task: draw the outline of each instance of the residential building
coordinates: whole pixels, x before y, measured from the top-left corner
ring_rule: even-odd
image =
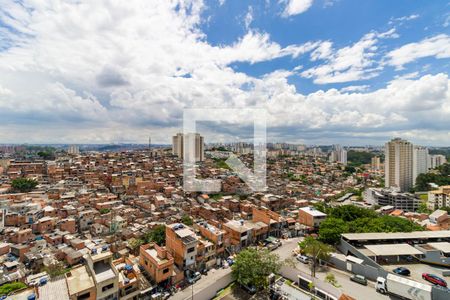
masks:
[[[409,191],[413,186],[413,145],[408,141],[396,138],[385,144],[385,187],[389,188],[394,186],[402,191]]]
[[[329,159],[331,163],[337,162],[344,165],[347,165],[347,151],[339,145],[334,145],[333,148],[333,150],[331,151]]]
[[[442,186],[437,189],[438,190],[429,191],[428,194],[428,200],[427,205],[428,209],[433,210],[438,209],[442,207],[450,207],[450,185],[446,185],[448,186]]]
[[[174,262],[180,270],[185,271],[194,271],[196,268],[196,262],[198,239],[196,235],[190,228],[183,224],[175,223],[176,224],[166,225],[166,249],[171,255],[174,259]]]
[[[413,185],[415,185],[417,176],[424,173],[427,173],[429,168],[428,165],[428,148],[425,147],[415,146],[413,148]]]
[[[377,171],[381,170],[381,160],[379,156],[375,156],[371,158],[371,169],[375,171]]]
[[[70,300],[93,300],[97,299],[95,283],[92,277],[88,271],[87,266],[81,266],[71,270],[65,274],[67,285],[68,292]]]
[[[180,159],[184,159],[185,155],[184,150],[190,150],[186,154],[186,156],[191,158],[192,160],[199,161],[204,161],[204,137],[197,133],[189,133],[185,135],[178,133],[177,135],[173,136],[172,141],[172,154],[177,155]]]
[[[303,207],[299,209],[299,223],[308,226],[308,227],[317,229],[319,227],[320,223],[324,221],[326,219],[327,215],[324,213],[312,207]]]
[[[93,249],[92,252],[84,256],[89,271],[92,275],[95,284],[96,290],[97,300],[110,300],[118,298],[119,284],[119,275],[117,271],[112,264],[112,252],[108,251],[102,251],[102,249]]]
[[[413,194],[404,192],[400,192],[395,188],[388,189],[378,188],[367,188],[364,193],[364,201],[382,206],[391,206],[395,209],[404,210],[402,211],[411,212],[416,211],[419,207],[421,203],[421,200]]]
[[[174,264],[174,259],[165,247],[161,247],[154,243],[141,245],[140,250],[139,259],[139,263],[147,272],[155,283],[159,284],[165,281],[170,281],[173,272]]]
[[[428,165],[429,169],[434,169],[448,162],[445,156],[443,155],[429,155],[428,160]]]

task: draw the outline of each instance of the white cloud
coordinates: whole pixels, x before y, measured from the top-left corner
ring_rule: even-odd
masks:
[[[312,78],[314,82],[318,84],[339,83],[369,79],[377,76],[382,68],[376,59],[378,48],[377,44],[380,39],[397,38],[398,36],[394,28],[384,32],[371,32],[365,35],[357,42],[352,45],[341,48],[337,50],[333,49],[333,44],[329,41],[322,42],[311,54],[311,60],[314,61],[322,60],[326,63],[313,67],[302,72],[301,75],[306,78]]]
[[[405,132],[412,134],[421,130],[435,130],[437,136],[444,136],[450,125],[450,92],[448,76],[444,74],[427,75],[420,78],[406,77],[393,80],[386,87],[369,92],[364,85],[315,92],[306,94],[289,83],[289,78],[301,70],[301,65],[293,70],[274,70],[265,76],[255,77],[233,70],[232,65],[236,62],[256,63],[282,57],[298,58],[305,53],[311,53],[311,59],[320,64],[301,73],[319,83],[352,81],[376,75],[379,70],[377,62],[378,43],[381,38],[393,37],[395,31],[384,33],[370,33],[352,45],[335,49],[330,41],[307,42],[299,45],[281,45],[272,40],[268,33],[251,30],[232,44],[215,46],[208,43],[200,27],[203,2],[199,0],[132,1],[133,5],[119,1],[61,1],[44,2],[27,0],[22,7],[14,1],[7,1],[2,8],[9,16],[1,15],[0,20],[7,18],[14,30],[2,32],[13,45],[0,53],[0,140],[7,142],[145,142],[150,134],[155,142],[170,143],[170,136],[180,129],[183,109],[187,107],[239,107],[266,106],[270,114],[268,122],[271,136],[279,139],[295,136],[310,140],[352,139],[373,137],[384,139],[392,133]],[[30,137],[30,125],[35,133]]]
[[[340,89],[340,92],[344,92],[342,93],[349,92],[363,92],[369,89],[371,87],[368,85],[358,85],[356,86],[348,86]]]
[[[244,20],[245,24],[245,28],[248,29],[249,29],[250,26],[253,20],[253,10],[252,6],[249,6],[247,13],[245,16]]]
[[[425,39],[419,42],[411,43],[404,45],[399,48],[389,52],[386,57],[388,64],[392,65],[399,69],[402,69],[404,65],[415,61],[418,59],[427,57],[444,58],[450,58],[450,36],[445,34],[441,34],[436,36]]]
[[[413,20],[418,18],[421,17],[417,14],[411,14],[411,15],[399,17],[398,18],[394,18],[391,20],[396,21],[400,21],[400,22]]]
[[[282,16],[287,17],[300,14],[305,12],[312,6],[313,2],[313,0],[281,0],[278,2],[286,4],[284,5],[286,5],[284,10],[282,14]]]

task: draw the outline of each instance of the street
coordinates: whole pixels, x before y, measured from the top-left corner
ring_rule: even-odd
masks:
[[[326,272],[316,271],[316,277],[322,280],[324,280],[327,273],[333,273],[342,291],[356,299],[389,299],[389,297],[375,292],[374,283],[369,281],[368,286],[364,286],[351,281],[350,280],[350,274],[336,269],[329,268]],[[202,277],[194,286],[194,299],[209,299],[213,297],[217,291],[226,286],[232,282],[231,275],[231,268],[225,269],[212,269],[207,275]],[[291,238],[293,239],[283,240],[283,245],[277,249],[272,251],[280,256],[280,260],[283,261],[288,258],[294,258],[292,255],[292,251],[296,248],[301,238]],[[192,287],[190,286],[179,292],[169,299],[182,300],[192,299]],[[310,275],[310,270],[309,265],[301,263],[294,259],[296,263],[296,270],[301,271]],[[286,266],[282,268],[291,268]]]
[[[328,268],[327,272],[322,272],[316,269],[316,277],[324,281],[327,273],[333,273],[336,279],[340,289],[345,293],[351,296],[356,299],[389,299],[389,297],[376,292],[374,287],[374,283],[369,281],[368,286],[364,286],[354,282],[350,280],[350,274],[343,271],[337,270],[332,268]],[[296,265],[296,269],[308,274],[311,274],[310,267],[309,265],[299,262],[292,255],[292,251],[296,248],[299,241],[301,241],[301,238],[295,238],[283,242],[283,246],[273,252],[277,253],[280,257],[281,262],[287,258],[294,258]]]

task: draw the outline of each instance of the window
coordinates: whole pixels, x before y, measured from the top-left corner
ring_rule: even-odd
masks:
[[[169,272],[169,268],[165,268],[163,271],[163,274],[165,274]]]
[[[90,292],[83,294],[77,297],[77,300],[82,300],[89,299],[90,297]]]
[[[113,288],[114,287],[114,283],[112,283],[108,285],[102,287],[102,292],[104,292],[108,290]]]
[[[192,247],[188,249],[187,252],[190,253],[194,251],[195,249],[195,247]]]

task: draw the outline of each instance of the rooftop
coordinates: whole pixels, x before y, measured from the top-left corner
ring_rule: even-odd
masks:
[[[46,285],[39,286],[39,295],[41,299],[52,300],[69,300],[67,284],[64,276],[60,276],[60,277],[54,280],[49,281]]]
[[[114,278],[116,275],[113,270],[110,264],[102,261],[99,261],[94,263],[94,269],[96,282],[101,282]]]
[[[303,207],[299,209],[315,217],[325,217],[328,216],[324,213],[314,208],[310,207]]]
[[[423,252],[408,244],[382,244],[378,245],[366,245],[365,247],[376,256],[383,256],[404,255],[419,255],[423,254]]]
[[[75,269],[73,269],[68,273],[66,274],[68,291],[69,291],[69,295],[73,295],[82,292],[95,286],[93,280],[89,275],[87,271],[86,266],[82,266]]]
[[[350,233],[342,234],[342,237],[346,239],[346,240],[355,241],[384,240],[396,240],[401,239],[399,240],[412,239],[420,239],[443,238],[450,238],[450,230],[444,230],[442,231],[419,231],[411,232],[381,233]]]
[[[435,242],[433,243],[428,243],[428,245],[430,245],[432,247],[445,253],[450,253],[450,243],[448,242]]]

